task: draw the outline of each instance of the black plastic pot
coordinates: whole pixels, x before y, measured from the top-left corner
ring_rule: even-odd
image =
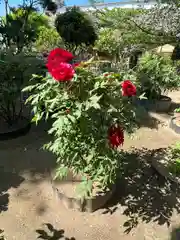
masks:
[[[177,117],[172,117],[170,121],[170,125],[169,125],[172,130],[174,130],[174,132],[177,132],[175,133],[180,134],[180,126],[177,125],[176,122]],[[180,121],[180,118],[179,119]]]
[[[151,100],[149,99],[145,99],[137,100],[137,104],[139,104],[139,105],[144,107],[145,109],[149,111],[160,112],[169,112],[171,105],[171,101],[172,101],[170,97],[165,96],[161,96],[160,99],[156,100],[156,99]]]
[[[20,124],[17,124],[17,127],[15,124],[11,127],[7,128],[9,127],[2,129],[4,130],[0,130],[0,141],[5,140],[13,139],[27,134],[29,131],[31,127],[31,123],[29,119],[24,117],[21,117],[19,121],[20,121]]]

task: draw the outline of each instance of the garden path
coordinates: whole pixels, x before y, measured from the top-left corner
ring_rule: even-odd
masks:
[[[143,126],[134,135],[131,139],[126,136],[124,149],[128,149],[133,146],[139,149],[128,157],[129,168],[123,174],[114,197],[107,205],[105,209],[101,209],[91,214],[78,212],[74,210],[68,210],[57,200],[53,194],[49,180],[48,173],[50,169],[54,169],[55,165],[55,160],[52,155],[39,149],[46,139],[48,141],[47,130],[47,126],[42,125],[38,127],[33,127],[29,133],[25,136],[12,140],[0,142],[0,229],[4,230],[4,234],[8,240],[35,240],[38,236],[37,230],[44,235],[44,239],[108,240],[166,240],[170,239],[170,233],[173,227],[180,223],[180,215],[178,212],[180,208],[180,191],[178,187],[161,178],[151,167],[146,160],[150,157],[152,149],[164,148],[176,142],[180,137],[172,132],[165,126],[156,123],[156,121],[149,120],[144,122]],[[54,237],[49,237],[45,223],[53,224],[54,229]],[[53,232],[52,226],[48,225],[50,230]]]

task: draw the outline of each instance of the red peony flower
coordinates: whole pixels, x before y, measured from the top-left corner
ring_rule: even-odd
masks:
[[[70,62],[74,57],[72,53],[66,50],[59,48],[55,48],[57,49],[53,49],[49,54],[48,59],[48,63],[52,63],[51,64],[55,62],[55,63],[58,62]]]
[[[136,94],[136,87],[130,80],[126,80],[121,84],[122,88],[122,95],[125,96],[130,96],[128,97],[132,96],[135,96]]]
[[[52,77],[58,81],[68,81],[72,80],[73,76],[74,76],[75,72],[72,66],[72,65],[69,64],[64,62],[58,62],[60,63],[52,64],[49,63],[45,66],[47,66],[49,72],[52,76]]]
[[[118,146],[123,145],[124,141],[124,134],[123,129],[119,126],[114,126],[116,125],[112,126],[111,126],[108,132],[108,136],[110,145],[115,148],[120,147]]]

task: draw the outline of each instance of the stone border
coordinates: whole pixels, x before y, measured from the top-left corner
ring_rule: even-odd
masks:
[[[175,124],[174,121],[176,118],[177,117],[172,117],[170,121],[169,127],[175,132],[175,133],[180,134],[180,127]]]
[[[170,180],[171,181],[177,183],[175,184],[180,184],[180,179],[178,180],[177,178],[170,174],[166,167],[162,164],[163,163],[158,162],[158,160],[154,158],[152,158],[150,162],[150,164],[151,164],[153,168],[155,168],[156,171],[160,173],[159,174],[165,178]]]

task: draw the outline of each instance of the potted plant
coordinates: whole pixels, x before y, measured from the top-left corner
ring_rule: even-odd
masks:
[[[180,78],[176,71],[176,67],[172,65],[172,61],[163,57],[147,52],[141,57],[136,70],[137,82],[138,80],[140,86],[139,90],[142,95],[144,92],[145,99],[139,101],[144,106],[149,110],[152,110],[158,112],[168,112],[170,108],[171,104],[171,100],[168,96],[164,95],[167,91],[171,91],[177,89],[180,85]]]
[[[32,105],[34,113],[34,121],[38,122],[43,118],[47,119],[51,118],[52,125],[48,132],[52,137],[51,141],[43,147],[57,156],[57,168],[53,183],[54,188],[58,192],[58,196],[62,199],[70,206],[77,206],[81,210],[94,211],[106,202],[112,194],[117,177],[119,173],[124,156],[121,147],[124,141],[124,132],[132,133],[136,126],[136,109],[132,103],[132,99],[136,94],[136,86],[129,80],[124,80],[125,76],[115,73],[102,73],[96,72],[92,66],[93,62],[82,63],[74,65],[68,63],[73,57],[71,53],[61,49],[55,49],[49,53],[47,61],[48,72],[46,78],[38,77],[38,81],[34,78],[34,84],[24,88],[22,92],[29,92],[30,96],[27,101]],[[59,189],[56,184],[55,179],[64,179],[65,183],[61,180]],[[78,182],[77,192],[73,190]],[[41,108],[42,104],[45,108]]]
[[[170,128],[174,130],[176,133],[180,134],[180,108],[176,108],[174,111],[174,116],[171,118],[170,123]]]
[[[26,55],[24,53],[16,54],[10,49],[8,50],[2,50],[0,53],[0,139],[2,140],[17,136],[22,134],[26,132],[30,129],[30,121],[25,117],[29,116],[24,117],[24,106],[23,97],[21,91],[23,87],[29,80],[33,72],[38,71],[38,66],[40,70],[40,60],[34,58]]]

